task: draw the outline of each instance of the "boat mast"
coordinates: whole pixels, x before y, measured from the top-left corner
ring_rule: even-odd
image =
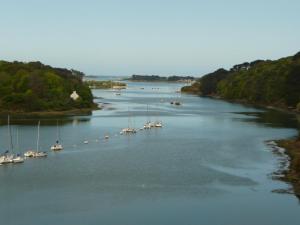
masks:
[[[130,128],[130,117],[129,106],[128,109],[128,128]]]
[[[16,147],[18,153],[19,151],[19,130],[17,126],[17,132],[16,130],[17,134],[17,140]]]
[[[57,121],[57,143],[59,140],[59,133],[58,120]]]
[[[9,151],[11,151],[12,153],[13,149],[13,144],[11,132],[10,121],[10,117],[8,114],[8,129],[10,141],[9,144]]]
[[[151,122],[150,121],[149,112],[149,104],[147,104],[147,123]]]
[[[37,141],[37,153],[39,150],[39,137],[40,133],[39,135],[40,125],[40,121],[38,121],[38,128]]]

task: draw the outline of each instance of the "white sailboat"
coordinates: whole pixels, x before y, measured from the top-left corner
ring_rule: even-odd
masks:
[[[2,157],[1,156],[2,160],[1,158],[1,164],[3,165],[4,164],[8,164],[13,162],[13,155],[8,152],[10,151],[6,151]]]
[[[159,120],[158,116],[158,112],[157,111],[156,120],[154,124],[155,128],[162,128],[162,122],[163,121]]]
[[[24,156],[27,157],[39,158],[42,157],[47,157],[47,153],[45,152],[40,152],[39,150],[39,146],[40,130],[40,120],[38,123],[38,127],[37,142],[37,147],[36,151],[32,150],[30,150],[24,153]]]
[[[3,165],[3,163],[5,160],[5,156],[0,156],[0,165]]]
[[[62,144],[59,143],[60,137],[58,122],[57,120],[57,140],[55,144],[51,146],[51,150],[54,151],[59,151],[63,150],[63,148]]]
[[[23,158],[20,154],[16,154],[18,155],[14,156],[13,161],[13,163],[23,163],[25,161],[24,156]],[[16,147],[18,151],[19,149],[19,131],[17,128],[17,145]]]
[[[12,152],[13,151],[12,148],[13,145],[12,140],[11,134],[10,123],[10,117],[8,114],[8,121],[7,126],[8,130],[9,142],[9,150],[7,150],[4,154],[4,159],[2,164],[6,164],[14,162],[13,161],[14,156]]]
[[[39,150],[39,146],[40,132],[40,120],[38,123],[38,130],[37,145],[37,149],[35,153],[34,157],[47,157],[47,153],[45,152],[40,152]]]
[[[144,125],[143,128],[146,129],[151,129],[153,126],[153,124],[150,119],[149,114],[149,106],[147,103],[147,121]]]
[[[13,162],[14,155],[13,152],[13,146],[11,133],[10,124],[10,117],[8,114],[8,126],[7,124],[8,128],[9,142],[9,150],[7,150],[4,154],[4,158],[2,164],[14,163]]]
[[[155,127],[158,128],[162,128],[162,122],[161,121],[157,121],[155,124]]]
[[[23,157],[19,154],[17,154],[12,160],[13,163],[23,163],[25,161],[24,157]]]
[[[128,126],[127,128],[123,128],[120,133],[121,135],[126,134],[135,134],[137,132],[136,129],[132,128],[131,125],[131,120],[129,112],[129,109],[128,112]]]

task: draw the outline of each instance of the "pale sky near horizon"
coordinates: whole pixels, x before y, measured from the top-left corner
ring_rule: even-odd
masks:
[[[295,54],[300,51],[300,0],[294,0],[222,0],[179,0],[79,0],[0,0],[0,60],[39,61],[54,66],[78,69],[90,75],[126,75],[137,74],[186,75],[202,75],[222,67],[229,69],[232,65],[257,59],[275,59]]]

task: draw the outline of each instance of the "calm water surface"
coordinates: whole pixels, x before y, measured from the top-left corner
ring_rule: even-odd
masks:
[[[60,134],[65,149],[58,153],[49,152],[48,159],[30,159],[21,165],[0,166],[0,224],[9,225],[80,225],[84,224],[95,225],[101,224],[112,225],[139,225],[143,224],[168,225],[208,224],[213,225],[269,225],[298,224],[300,220],[300,208],[298,200],[292,195],[271,193],[275,189],[288,188],[287,184],[271,179],[270,174],[279,167],[279,159],[266,144],[267,140],[293,137],[296,133],[297,122],[293,116],[243,106],[210,99],[184,95],[180,96],[175,92],[180,88],[180,84],[152,83],[129,83],[129,88],[118,97],[112,90],[95,90],[94,95],[104,98],[95,100],[104,104],[105,110],[95,111],[92,116],[60,118]],[[12,120],[14,151],[24,152],[27,148],[35,148],[37,131],[37,120]],[[41,120],[41,150],[47,151],[56,139],[56,118]],[[130,124],[140,129],[147,119],[164,121],[164,128],[143,131],[131,136],[119,136],[120,130]],[[6,121],[2,121],[0,128],[0,146],[4,151],[8,145]],[[183,102],[182,106],[173,106],[169,102],[178,98]],[[111,138],[105,141],[103,137],[108,134]],[[16,140],[17,130],[19,134],[19,144]],[[83,144],[84,139],[89,140],[89,144]],[[147,113],[147,103],[150,107]]]

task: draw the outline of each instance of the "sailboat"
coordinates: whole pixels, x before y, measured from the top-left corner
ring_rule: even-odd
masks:
[[[14,163],[23,163],[25,159],[18,154],[15,156],[13,153],[13,142],[11,132],[10,121],[10,117],[8,114],[8,125],[9,143],[9,150],[6,151],[0,158],[0,163],[1,165],[5,164]]]
[[[7,150],[1,158],[1,164],[8,164],[13,162],[13,154],[10,154],[8,150]]]
[[[38,127],[37,142],[37,149],[36,151],[30,150],[26,152],[25,152],[24,156],[27,157],[35,157],[33,158],[47,157],[47,153],[45,152],[40,152],[39,150],[39,146],[40,130],[40,120],[38,123]]]
[[[8,121],[7,125],[8,129],[9,141],[9,150],[5,151],[4,155],[3,155],[4,157],[2,161],[2,164],[6,164],[14,162],[13,161],[14,154],[13,156],[12,151],[12,140],[10,126],[10,117],[8,114]]]
[[[158,115],[158,111],[157,113],[156,120],[154,124],[155,128],[162,128],[162,122],[163,121],[159,120]]]
[[[12,162],[15,163],[22,163],[26,160],[19,154],[17,154],[16,157],[13,158]]]
[[[24,157],[23,157],[19,154],[18,154],[12,159],[13,163],[23,163],[25,161]],[[19,131],[17,128],[17,150],[19,150]]]
[[[3,165],[3,163],[5,160],[5,156],[1,155],[3,156],[0,156],[0,165]]]
[[[107,132],[104,137],[105,140],[106,138],[106,140],[110,138],[109,134]]]
[[[40,120],[38,123],[38,130],[37,145],[37,149],[35,153],[34,157],[46,157],[47,155],[47,153],[45,152],[39,152],[39,146],[40,132]]]
[[[135,134],[137,131],[133,128],[130,126],[131,122],[130,114],[129,113],[129,109],[128,112],[128,126],[127,128],[123,128],[120,133],[121,135],[126,134]]]
[[[57,123],[57,140],[55,144],[51,146],[51,150],[55,151],[59,151],[63,150],[63,146],[59,143],[60,138],[59,131],[58,120]]]
[[[149,118],[149,106],[147,103],[147,121],[144,125],[143,128],[146,129],[151,129],[152,125],[152,124]]]

